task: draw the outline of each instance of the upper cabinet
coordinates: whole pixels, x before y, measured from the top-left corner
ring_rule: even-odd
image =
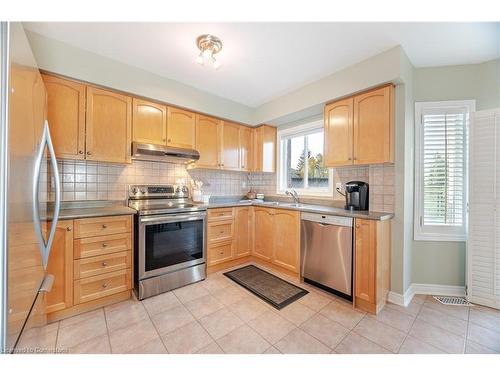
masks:
[[[132,118],[133,138],[134,142],[148,143],[162,145],[166,145],[167,141],[167,106],[139,99],[133,98],[132,102],[133,114]]]
[[[240,170],[240,144],[239,131],[240,126],[231,122],[223,121],[221,128],[221,137],[220,141],[221,147],[221,168],[227,170]]]
[[[263,125],[254,129],[254,166],[253,170],[257,172],[275,172],[276,168],[276,143],[277,133],[276,128],[267,125]]]
[[[48,107],[47,116],[51,132],[55,152],[57,157],[71,159],[84,159],[85,157],[85,85],[72,81],[44,74],[42,75],[47,91]]]
[[[325,165],[329,167],[342,166],[357,164],[369,164],[390,163],[394,162],[394,88],[391,84],[332,103],[325,106],[324,117],[325,141]]]
[[[239,157],[240,163],[240,170],[245,171],[253,171],[253,132],[252,128],[247,127],[243,126],[239,126],[239,135],[240,153]]]
[[[167,114],[167,145],[173,147],[195,149],[195,137],[196,117],[195,113],[173,107],[168,107]]]
[[[220,161],[219,149],[220,145],[220,133],[221,121],[215,118],[201,115],[196,115],[196,149],[200,154],[200,158],[196,163],[196,167],[207,168],[220,168]]]
[[[87,115],[86,138],[86,158],[89,160],[94,160],[123,163],[131,162],[131,129],[132,101],[130,97],[110,91],[88,86],[87,89]]]

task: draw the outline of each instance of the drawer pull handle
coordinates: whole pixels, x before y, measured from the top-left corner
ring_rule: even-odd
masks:
[[[102,267],[107,267],[108,266],[107,262],[102,262]]]
[[[66,228],[66,229],[68,232],[72,230],[73,229],[69,226],[67,227]]]
[[[106,224],[102,224],[102,228],[105,229],[107,228],[107,225]]]
[[[224,252],[222,251],[220,251],[220,255],[224,255]]]
[[[106,243],[102,243],[102,247],[105,248],[108,246]]]
[[[107,283],[103,283],[102,286],[102,288],[107,288],[108,286],[108,284]]]
[[[224,234],[224,231],[220,231],[219,234]]]

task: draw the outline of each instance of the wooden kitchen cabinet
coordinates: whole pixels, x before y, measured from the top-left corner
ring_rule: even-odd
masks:
[[[271,261],[273,257],[274,247],[274,209],[259,207],[254,207],[254,244],[253,255],[266,261]]]
[[[242,207],[235,207],[235,242],[234,257],[237,258],[248,256],[251,254],[253,238],[252,234],[253,232],[252,228],[253,220],[253,208],[250,206],[246,206]]]
[[[277,139],[276,141],[277,133],[276,128],[267,125],[263,125],[254,129],[254,166],[253,170],[257,172],[270,172],[274,173],[276,169],[276,147]]]
[[[240,170],[240,138],[239,136],[240,126],[231,122],[223,121],[221,127],[220,126],[221,132],[220,142],[221,148],[220,152],[221,156],[221,169],[228,170],[233,170],[237,171]]]
[[[85,159],[85,111],[86,87],[84,84],[50,75],[41,74],[47,91],[47,118],[49,125],[55,153],[58,158],[73,159]]]
[[[196,114],[192,112],[173,107],[168,107],[167,112],[167,145],[173,147],[192,149],[194,149],[196,144],[195,142],[196,136]]]
[[[73,220],[62,220],[57,223],[55,235],[50,254],[47,266],[47,273],[54,276],[54,282],[51,291],[47,294],[46,307],[47,314],[69,308],[73,306]]]
[[[354,238],[354,306],[371,313],[376,314],[382,309],[386,302],[390,284],[390,220],[382,221],[360,219],[355,219]]]
[[[196,115],[196,149],[200,154],[200,158],[196,163],[196,167],[205,168],[211,168],[215,169],[220,167],[220,155],[219,151],[220,145],[220,133],[221,121],[215,118],[201,115]]]
[[[122,163],[127,163],[131,162],[132,101],[130,97],[107,90],[96,88],[91,86],[87,86],[87,93],[86,100],[87,104],[86,135],[86,159]]]
[[[325,165],[329,167],[346,166],[355,164],[362,165],[388,163],[394,163],[394,85],[387,85],[331,103],[325,106],[324,115],[324,133]]]
[[[275,210],[274,217],[273,216],[274,223],[273,227],[274,231],[274,241],[272,262],[277,265],[287,269],[293,272],[299,272],[300,237],[300,212],[288,210]]]
[[[239,157],[240,163],[240,171],[253,171],[253,131],[251,128],[244,126],[239,126],[239,135],[240,153]]]
[[[133,141],[137,142],[161,145],[167,145],[167,106],[140,99],[134,98],[132,100],[132,106],[133,110],[132,121]]]

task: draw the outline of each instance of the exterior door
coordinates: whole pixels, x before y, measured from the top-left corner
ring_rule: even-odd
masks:
[[[354,97],[354,122],[353,156],[354,164],[373,164],[389,162],[393,162],[393,106],[393,85],[377,89],[358,95]]]
[[[221,128],[221,168],[227,170],[234,170],[238,171],[240,168],[240,160],[239,125],[223,121]]]
[[[86,159],[122,163],[128,163],[131,159],[131,112],[132,106],[130,97],[110,91],[87,86],[87,115],[86,138]]]
[[[196,117],[195,113],[172,107],[168,107],[167,112],[167,145],[173,147],[192,149],[195,148],[195,137]]]
[[[203,168],[220,168],[220,157],[219,153],[220,143],[220,133],[221,121],[215,118],[199,115],[197,115],[196,126],[196,149],[200,155],[200,159],[196,162],[196,166]]]
[[[237,207],[235,210],[235,238],[236,242],[234,258],[242,257],[250,255],[251,251],[252,243],[252,233],[251,228],[252,218],[251,207]]]
[[[240,156],[240,170],[245,171],[253,171],[253,149],[252,145],[253,141],[253,133],[252,129],[244,126],[240,126],[239,131]]]
[[[85,100],[86,94],[85,85],[72,81],[44,74],[42,76],[47,90],[48,110],[47,116],[50,127],[52,140],[54,145],[54,149],[57,157],[69,159],[85,159]]]
[[[326,105],[324,112],[324,135],[325,165],[329,167],[349,165],[353,164],[353,98],[349,98]]]
[[[267,261],[271,261],[274,251],[274,210],[260,207],[254,207],[255,229],[255,233],[254,237],[255,241],[253,256],[254,255]]]
[[[300,214],[296,211],[276,210],[274,216],[274,245],[273,262],[278,265],[294,272],[298,272],[300,237]]]
[[[133,140],[137,142],[163,145],[167,145],[167,110],[166,106],[159,104],[135,98],[132,99],[133,114],[132,120]]]

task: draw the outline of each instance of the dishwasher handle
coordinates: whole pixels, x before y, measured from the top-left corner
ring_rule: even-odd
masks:
[[[300,214],[302,220],[314,222],[323,226],[328,226],[332,225],[349,227],[353,227],[353,218],[332,215],[328,215],[304,212]]]

